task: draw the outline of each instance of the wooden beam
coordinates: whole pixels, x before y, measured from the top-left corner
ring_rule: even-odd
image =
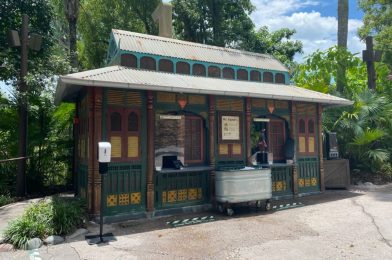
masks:
[[[215,198],[215,167],[216,163],[215,152],[215,143],[216,139],[215,137],[216,133],[215,128],[215,114],[216,110],[215,103],[215,97],[211,95],[209,97],[209,134],[209,156],[210,158],[209,163],[213,170],[211,171],[210,178],[210,194],[211,200],[214,204]]]
[[[292,170],[292,187],[293,193],[294,195],[298,195],[298,180],[297,159],[297,140],[298,140],[297,136],[296,115],[297,114],[296,107],[296,103],[292,101],[291,100],[290,111],[290,136],[294,141],[294,155],[293,162],[294,162]]]
[[[323,155],[323,151],[322,128],[322,116],[323,108],[321,104],[318,104],[318,133],[319,143],[318,147],[319,151],[319,161],[320,181],[320,189],[322,192],[325,191],[325,179],[324,174]]]
[[[251,150],[251,99],[250,97],[246,97],[246,106],[245,110],[246,118],[245,122],[246,124],[246,137],[245,135],[246,141],[246,147],[245,145],[246,153],[246,162],[248,166],[252,166],[251,155],[252,157]]]
[[[154,153],[154,145],[155,123],[154,125],[155,117],[154,119],[153,92],[151,91],[147,91],[147,195],[146,193],[147,199],[147,211],[151,212],[154,211],[154,184],[153,180],[155,156]]]

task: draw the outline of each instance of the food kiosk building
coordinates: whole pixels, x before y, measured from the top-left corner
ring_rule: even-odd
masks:
[[[232,168],[240,168],[254,164],[254,155],[260,145],[260,132],[264,129],[266,148],[270,154],[273,198],[290,197],[324,190],[321,119],[323,107],[349,105],[353,102],[341,98],[289,85],[288,69],[271,56],[119,30],[112,30],[109,46],[107,67],[61,76],[56,95],[56,102],[69,101],[76,103],[75,125],[77,132],[76,150],[77,194],[87,199],[90,215],[99,214],[101,177],[98,172],[97,145],[98,141],[109,141],[112,146],[112,159],[104,185],[104,211],[106,216],[127,217],[163,213],[168,209],[180,209],[210,205],[214,198],[214,171]],[[177,160],[184,164],[182,168]]]

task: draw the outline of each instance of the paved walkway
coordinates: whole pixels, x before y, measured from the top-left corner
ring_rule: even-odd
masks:
[[[0,253],[0,259],[95,259],[206,259],[343,259],[392,259],[392,184],[383,186],[367,186],[355,187],[350,191],[328,191],[323,194],[299,199],[305,206],[286,210],[266,212],[258,212],[254,209],[244,208],[236,209],[236,214],[231,218],[212,212],[201,214],[174,216],[151,220],[134,221],[120,224],[105,225],[105,232],[114,232],[117,241],[97,246],[91,246],[81,237],[60,245],[40,248],[37,252],[19,251],[8,253]],[[171,228],[166,221],[213,214],[217,221],[197,225]],[[93,233],[98,233],[98,226],[90,225],[89,230]]]

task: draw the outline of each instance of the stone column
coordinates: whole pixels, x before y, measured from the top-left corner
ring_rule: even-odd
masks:
[[[319,161],[320,181],[320,189],[322,192],[325,191],[325,181],[324,174],[323,155],[323,148],[322,129],[322,116],[323,108],[321,104],[318,104],[317,117],[318,115],[318,137]]]
[[[154,211],[154,183],[153,179],[154,175],[154,164],[155,160],[154,149],[154,138],[155,132],[154,130],[155,126],[153,100],[153,91],[147,91],[147,195],[147,211],[151,212]]]

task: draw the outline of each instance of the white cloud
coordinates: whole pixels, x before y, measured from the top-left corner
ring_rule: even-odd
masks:
[[[264,0],[253,0],[256,9],[251,16],[257,27],[266,25],[273,31],[284,27],[296,30],[296,34],[292,38],[296,40],[300,40],[303,44],[304,55],[298,55],[294,58],[300,63],[304,57],[319,49],[324,50],[336,44],[337,40],[337,17],[322,16],[319,12],[314,11],[308,12],[300,12],[302,8],[324,4],[319,2],[310,0],[309,1],[291,0],[276,0],[272,1]],[[348,31],[348,49],[356,54],[366,47],[364,43],[360,41],[357,35],[357,30],[362,24],[361,20],[350,19]]]

